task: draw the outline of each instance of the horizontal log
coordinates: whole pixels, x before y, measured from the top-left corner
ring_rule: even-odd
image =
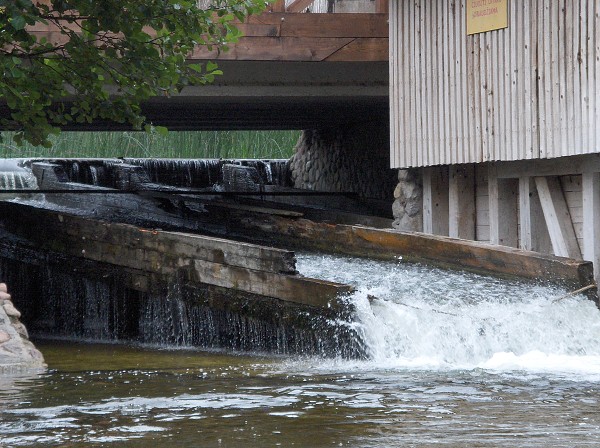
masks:
[[[338,299],[352,292],[351,286],[298,276],[285,276],[266,272],[256,271],[213,263],[209,263],[198,259],[194,263],[195,273],[195,280],[199,282],[223,287],[231,289],[237,289],[268,297],[275,297],[289,302],[293,302],[316,307],[338,307],[340,303]]]
[[[229,216],[231,227],[256,239],[261,237],[285,246],[387,260],[397,260],[400,256],[404,261],[425,263],[445,268],[465,270],[483,274],[507,277],[529,279],[565,284],[572,286],[586,286],[593,283],[592,263],[588,262],[484,243],[413,232],[402,232],[391,229],[378,229],[360,226],[328,224],[315,222],[304,219],[290,219],[272,216],[257,216],[253,219],[239,219],[234,216]]]
[[[269,61],[304,61],[317,62],[325,60],[345,46],[352,42],[353,38],[332,38],[310,37],[305,38],[293,37],[245,37],[240,39],[238,43],[230,46],[228,51],[219,52],[215,50],[210,51],[204,47],[196,48],[189,59],[198,60],[210,59],[219,60]],[[357,59],[349,50],[345,55],[351,62]],[[380,51],[375,54],[380,57]],[[367,60],[376,60],[370,58]]]
[[[294,61],[323,61],[336,54],[334,61],[388,61],[388,15],[359,13],[347,14],[308,14],[286,13],[268,13],[247,18],[246,22],[236,24],[243,35],[238,42],[229,45],[229,51],[209,50],[205,47],[197,47],[190,56],[191,60],[215,59],[219,60]],[[65,37],[53,24],[38,24],[29,30],[39,38],[44,37],[50,42],[57,44],[65,44]]]
[[[325,60],[329,62],[333,62],[346,61],[350,62],[371,61],[387,61],[389,56],[388,38],[357,38],[330,55]]]
[[[275,27],[279,29],[278,36],[295,37],[325,37],[329,38],[342,37],[359,38],[357,37],[387,38],[389,34],[388,14],[358,13],[332,14],[302,14],[270,13],[256,16],[250,16],[245,23],[239,25],[242,31],[248,30],[247,36],[253,35],[244,25],[259,25]]]
[[[328,308],[342,306],[338,299],[352,291],[351,286],[302,277],[296,274],[294,253],[290,251],[224,239],[192,234],[139,228],[131,225],[116,223],[109,223],[59,212],[30,207],[20,204],[0,202],[0,217],[11,219],[2,219],[4,228],[27,240],[40,248],[142,272],[169,275],[185,274],[188,280],[312,306]]]
[[[132,225],[107,222],[10,203],[0,203],[0,214],[13,218],[5,225],[12,231],[42,245],[53,245],[55,249],[62,244],[71,255],[81,255],[82,250],[86,250],[86,257],[92,257],[92,251],[85,248],[99,247],[94,242],[104,245],[107,256],[113,251],[129,249],[128,256],[135,250],[144,250],[152,252],[173,266],[185,264],[187,259],[199,259],[234,266],[277,273],[295,273],[295,256],[293,252],[275,248],[194,234],[140,228]],[[100,250],[97,255],[100,259],[104,254]],[[131,265],[132,268],[141,268],[137,265]]]

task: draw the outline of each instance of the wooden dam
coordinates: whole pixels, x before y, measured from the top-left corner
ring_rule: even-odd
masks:
[[[354,312],[346,299],[353,291],[352,286],[303,277],[297,271],[294,251],[315,251],[395,261],[424,263],[445,268],[559,284],[571,291],[584,291],[597,302],[592,262],[530,251],[526,244],[503,245],[498,232],[503,216],[498,205],[500,165],[485,165],[489,160],[475,160],[477,171],[494,173],[473,194],[474,172],[459,176],[457,167],[418,165],[411,161],[393,166],[419,173],[424,190],[420,206],[421,220],[417,228],[392,229],[391,212],[381,212],[381,200],[338,187],[317,191],[308,175],[305,190],[291,182],[290,161],[190,160],[139,160],[125,158],[105,160],[22,159],[18,165],[35,177],[36,188],[11,186],[0,203],[0,278],[6,282],[34,334],[101,340],[125,340],[198,346],[359,357],[365,355],[359,337],[350,326]],[[313,129],[313,140],[330,143],[324,152],[333,152],[337,140],[364,134],[361,125],[374,123],[385,136],[385,168],[406,155],[403,129],[392,127],[392,149],[389,145],[389,118],[398,125],[399,103],[413,114],[409,101],[399,102],[399,88],[418,90],[418,84],[403,83],[397,66],[404,56],[395,41],[388,61],[388,30],[397,33],[402,15],[413,10],[391,4],[393,24],[388,24],[387,2],[377,0],[375,12],[339,14],[297,14],[312,5],[312,1],[275,2],[271,11],[239,25],[245,35],[228,53],[217,54],[199,49],[190,59],[196,61],[217,59],[225,74],[212,85],[186,88],[176,97],[154,99],[144,104],[144,114],[154,123],[174,130],[223,129]],[[511,233],[524,232],[526,222],[516,223],[517,198],[523,201],[531,195],[511,193]],[[101,121],[77,126],[79,130],[126,129],[120,124]],[[357,152],[381,157],[368,133]],[[375,163],[366,177],[371,183],[384,176]],[[484,217],[492,235],[474,235]],[[544,173],[533,171],[522,184]],[[38,34],[52,36],[52,30],[40,28]],[[339,130],[354,129],[350,137]],[[457,231],[459,223],[470,232]],[[360,165],[350,158],[345,165]],[[8,113],[0,103],[0,115]],[[390,73],[393,93],[390,104]]]
[[[160,178],[174,176],[167,168],[176,161],[147,160],[68,160],[22,160],[35,176],[40,190],[27,190],[20,201],[0,201],[0,272],[11,288],[33,334],[105,340],[121,340],[294,353],[363,356],[360,338],[344,321],[352,322],[353,311],[346,297],[354,291],[351,286],[303,277],[296,272],[294,250],[308,250],[389,260],[417,262],[486,274],[548,280],[575,290],[590,284],[593,277],[590,263],[435,236],[389,230],[389,220],[364,213],[365,208],[351,196],[308,194],[275,183],[283,180],[273,175],[286,161],[177,161],[181,171],[193,172],[196,185],[181,187]],[[255,185],[247,177],[249,171],[261,179],[259,172],[272,174]],[[151,165],[156,179],[151,179],[145,170]]]

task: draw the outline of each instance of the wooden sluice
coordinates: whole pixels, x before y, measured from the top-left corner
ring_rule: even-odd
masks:
[[[82,184],[69,179],[59,163],[35,162],[33,170],[43,191],[49,191],[43,203],[0,202],[0,272],[11,287],[31,331],[44,334],[105,340],[125,340],[288,353],[364,356],[364,346],[351,324],[353,311],[344,298],[353,291],[351,286],[302,277],[296,271],[294,250],[309,250],[396,261],[415,262],[490,275],[561,284],[572,291],[594,284],[592,263],[465,240],[390,229],[385,218],[359,214],[362,205],[339,211],[322,205],[348,205],[348,199],[331,197],[310,200],[239,194],[222,196],[197,186],[198,192],[150,182],[138,166],[118,162],[106,176],[116,184]],[[597,302],[597,291],[587,288],[588,295]]]
[[[12,203],[0,203],[0,214],[12,217],[5,225],[5,229],[22,237],[39,248],[109,264],[151,275],[177,275],[191,282],[207,284],[320,308],[339,307],[338,299],[352,291],[350,286],[303,277],[297,274],[294,253],[287,250],[207,236],[142,228],[127,224],[108,222]],[[139,289],[145,289],[144,282],[140,282]]]
[[[66,212],[33,207],[29,205],[0,201],[0,272],[14,285],[15,297],[26,315],[34,321],[27,324],[31,329],[55,335],[108,339],[129,339],[143,342],[180,343],[206,347],[225,347],[248,350],[262,350],[283,353],[304,353],[352,356],[361,356],[361,343],[352,331],[335,323],[340,319],[349,319],[351,311],[344,298],[354,289],[350,286],[304,277],[297,273],[294,253],[288,250],[183,232],[165,231],[79,216]],[[163,315],[153,320],[156,327],[171,325],[160,337],[148,330],[148,313]],[[170,314],[173,310],[170,302],[177,303],[175,311],[185,310],[179,318],[187,322],[185,330]],[[74,285],[62,292],[59,280]],[[61,317],[67,308],[76,313],[69,318]],[[110,315],[104,325],[100,315]]]

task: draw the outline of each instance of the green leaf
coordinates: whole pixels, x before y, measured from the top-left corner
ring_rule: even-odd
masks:
[[[168,135],[168,130],[166,127],[160,126],[154,126],[154,129],[160,136],[164,136],[163,137]]]
[[[167,133],[166,127],[148,125],[141,111],[141,103],[159,95],[172,95],[188,84],[201,85],[211,81],[222,72],[215,63],[189,64],[186,58],[198,45],[222,51],[241,34],[230,23],[235,17],[244,18],[250,13],[264,10],[264,0],[216,0],[205,10],[200,8],[195,0],[122,0],[118,1],[56,0],[40,2],[36,0],[0,0],[0,17],[5,21],[0,26],[0,40],[19,50],[19,54],[8,54],[0,60],[1,72],[5,74],[0,80],[0,94],[9,110],[1,119],[2,125],[18,130],[17,141],[38,144],[49,144],[48,136],[58,131],[57,127],[70,123],[88,123],[100,118],[122,123],[160,135]],[[31,32],[28,26],[45,22],[51,14],[58,23],[79,23],[82,27],[65,27],[60,32],[65,45],[57,47],[46,39]],[[72,106],[64,108],[59,106],[67,96],[73,99]],[[149,28],[157,31],[149,34]]]
[[[22,15],[17,15],[8,20],[14,30],[18,31],[23,30],[25,27],[27,23],[25,17]]]

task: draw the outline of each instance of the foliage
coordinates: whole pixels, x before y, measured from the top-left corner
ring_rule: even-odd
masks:
[[[35,145],[51,146],[49,135],[58,133],[60,127],[69,123],[88,123],[100,119],[129,123],[135,128],[165,132],[163,128],[154,128],[142,117],[140,103],[154,96],[175,94],[187,85],[197,85],[211,82],[220,72],[214,63],[188,64],[186,58],[197,44],[222,50],[241,35],[234,25],[234,19],[243,20],[247,15],[260,12],[264,7],[264,0],[213,0],[204,9],[193,0],[0,0],[0,100],[7,105],[11,115],[0,118],[2,127],[17,131],[13,139],[20,145],[24,139]],[[52,32],[50,39],[47,30]]]
[[[290,158],[300,135],[300,131],[171,131],[166,135],[152,133],[127,131],[79,132],[66,131],[57,136],[49,136],[53,147],[50,149],[25,143],[18,147],[13,140],[14,132],[5,132],[0,147],[0,158],[42,157],[71,158],[114,158],[119,157],[148,158],[215,158],[234,159],[239,158],[282,159]]]

